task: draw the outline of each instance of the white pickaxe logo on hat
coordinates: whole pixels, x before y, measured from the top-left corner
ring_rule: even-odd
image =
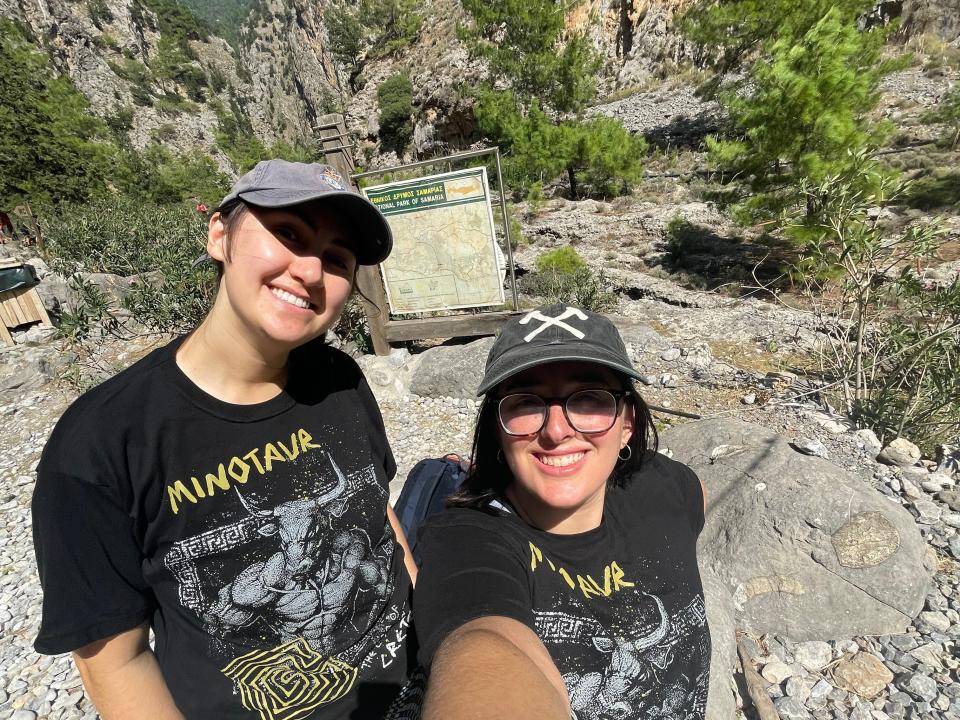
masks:
[[[525,342],[529,342],[548,327],[554,326],[562,328],[569,332],[578,339],[584,339],[585,333],[568,324],[563,321],[570,317],[576,317],[582,320],[587,320],[587,315],[580,310],[576,308],[568,306],[561,315],[554,317],[549,317],[542,314],[536,310],[532,311],[519,320],[520,325],[526,325],[532,320],[539,320],[542,324],[523,338]]]

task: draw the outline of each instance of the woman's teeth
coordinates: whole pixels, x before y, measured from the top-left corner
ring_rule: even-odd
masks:
[[[565,455],[555,455],[551,456],[547,455],[543,455],[539,456],[539,459],[543,464],[555,467],[564,467],[576,463],[585,455],[584,451]]]
[[[309,302],[286,291],[276,288],[271,288],[271,292],[277,297],[285,302],[304,309],[307,309],[311,306]]]

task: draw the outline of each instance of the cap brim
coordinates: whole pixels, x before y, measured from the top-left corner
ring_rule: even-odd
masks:
[[[356,243],[355,251],[358,263],[362,265],[373,265],[383,262],[391,253],[393,241],[392,232],[385,218],[376,206],[364,197],[349,191],[320,192],[300,190],[286,192],[276,189],[241,191],[237,196],[247,203],[260,207],[276,209],[290,207],[309,202],[322,202],[335,208],[339,214],[343,215]]]
[[[514,352],[509,352],[497,359],[485,374],[477,391],[477,395],[481,396],[495,386],[521,372],[539,365],[562,361],[573,361],[599,364],[638,380],[641,376],[635,368],[626,365],[617,357],[598,348],[581,345],[573,346],[560,343],[555,345],[541,346],[532,351],[527,347],[517,347]]]

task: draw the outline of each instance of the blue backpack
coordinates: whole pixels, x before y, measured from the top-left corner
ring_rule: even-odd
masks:
[[[443,510],[445,499],[457,491],[465,479],[467,472],[459,456],[452,454],[438,459],[430,458],[419,461],[409,473],[394,510],[404,531],[417,565],[421,565],[421,558],[417,548],[417,532],[427,517]]]

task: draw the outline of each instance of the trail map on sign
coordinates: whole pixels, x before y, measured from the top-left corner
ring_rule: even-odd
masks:
[[[362,193],[386,215],[394,236],[393,252],[381,266],[390,311],[395,314],[504,304],[504,292],[497,260],[497,251],[485,167],[365,188]]]

